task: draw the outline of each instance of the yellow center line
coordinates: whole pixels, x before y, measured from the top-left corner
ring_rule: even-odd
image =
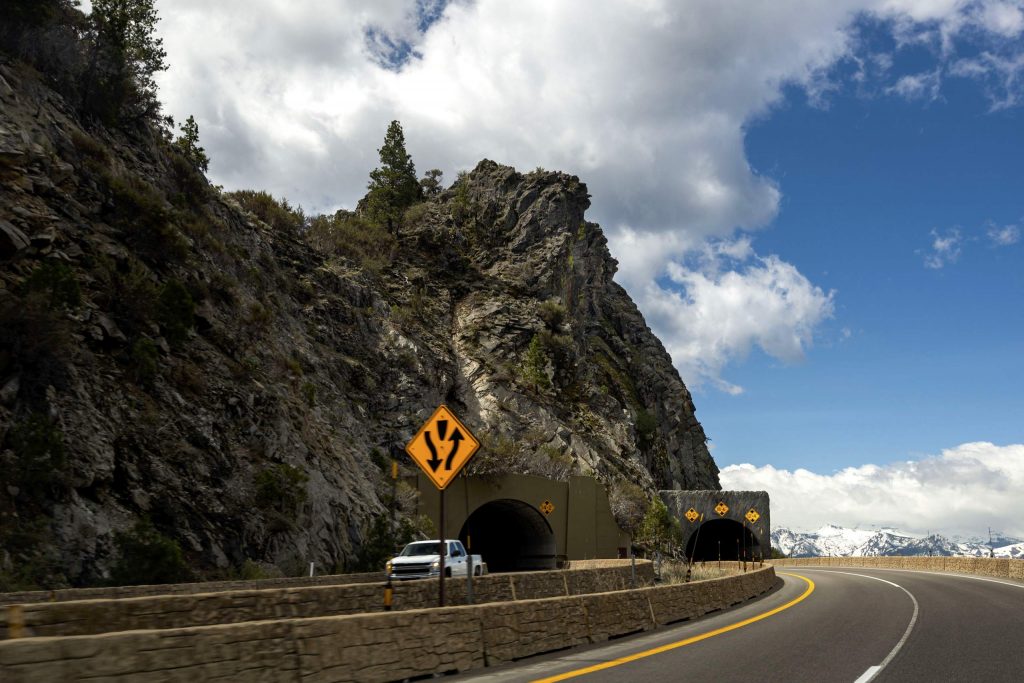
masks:
[[[815,590],[815,583],[810,579],[803,576],[786,572],[782,572],[778,574],[792,576],[807,582],[807,588],[800,596],[785,604],[760,614],[732,624],[682,640],[598,664],[549,677],[532,681],[531,683],[552,683],[615,667],[627,663],[665,652],[735,630],[777,614],[799,603],[809,596]]]

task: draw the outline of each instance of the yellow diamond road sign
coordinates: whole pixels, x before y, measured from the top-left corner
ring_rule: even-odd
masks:
[[[755,509],[751,508],[745,515],[746,518],[751,524],[756,523],[760,516],[758,512]]]
[[[714,509],[719,515],[719,516],[723,516],[729,512],[729,508],[724,501],[720,501]]]
[[[406,451],[439,490],[444,490],[479,448],[480,443],[472,434],[445,405],[440,405],[406,446]]]
[[[692,523],[696,521],[699,517],[699,513],[692,507],[686,511],[684,516],[688,521]]]

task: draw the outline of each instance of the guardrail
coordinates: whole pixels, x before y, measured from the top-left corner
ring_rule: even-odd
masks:
[[[193,680],[368,681],[386,681],[489,666],[527,656],[647,630],[731,606],[769,590],[777,582],[772,566],[755,571],[708,581],[579,595],[384,613],[292,619],[75,636],[15,639],[0,642],[0,679],[12,683],[85,680],[100,677],[130,677],[134,680]]]
[[[826,557],[774,559],[770,562],[776,566],[831,566],[920,570],[972,574],[1013,579],[1024,581],[1024,560],[1018,559],[944,556],[940,557],[924,557],[872,556],[870,557]]]

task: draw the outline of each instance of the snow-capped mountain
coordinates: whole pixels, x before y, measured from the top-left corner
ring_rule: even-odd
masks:
[[[774,529],[771,534],[772,545],[790,557],[841,556],[880,556],[903,555],[970,556],[987,557],[990,551],[989,544],[978,539],[961,540],[957,538],[951,539],[939,534],[932,534],[925,536],[913,535],[893,529],[853,529],[830,525],[826,525],[813,532],[803,532],[782,528]],[[1024,558],[1024,540],[1000,536],[993,543],[995,557]]]

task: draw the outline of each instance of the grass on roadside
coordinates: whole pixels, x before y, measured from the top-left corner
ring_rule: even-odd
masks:
[[[720,570],[717,562],[704,564],[696,562],[693,566],[690,580],[695,581],[725,577],[742,571],[742,564],[738,570],[735,562],[728,562],[722,561]],[[665,561],[661,567],[661,584],[668,584],[684,583],[686,579],[687,563],[675,561]],[[748,564],[748,568],[752,565]]]

